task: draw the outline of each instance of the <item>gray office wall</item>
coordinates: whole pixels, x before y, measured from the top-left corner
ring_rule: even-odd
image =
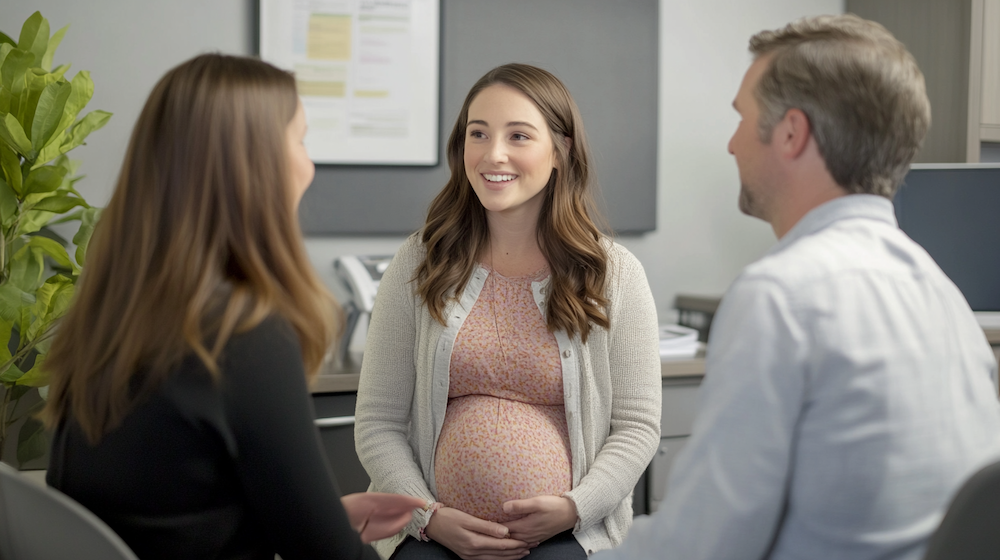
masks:
[[[624,3],[599,0],[441,0],[440,165],[430,167],[349,166],[319,165],[313,184],[303,199],[300,215],[305,232],[310,235],[381,234],[406,234],[420,227],[431,199],[444,185],[450,175],[443,149],[465,96],[472,84],[489,69],[507,62],[524,62],[545,68],[563,80],[579,105],[592,149],[602,204],[613,229],[619,232],[642,232],[656,230],[656,183],[658,80],[658,0],[630,0]]]

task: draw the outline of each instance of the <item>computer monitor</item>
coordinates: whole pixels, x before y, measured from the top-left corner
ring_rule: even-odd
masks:
[[[979,312],[1000,312],[1000,164],[913,164],[894,199],[895,213],[901,229],[926,250],[961,291],[973,310]]]

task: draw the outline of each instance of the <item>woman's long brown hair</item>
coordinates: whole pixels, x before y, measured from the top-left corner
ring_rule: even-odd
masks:
[[[421,237],[427,254],[415,273],[417,290],[434,318],[443,324],[446,301],[463,290],[489,240],[486,213],[467,178],[464,163],[464,150],[469,107],[473,99],[485,88],[498,83],[515,88],[533,101],[547,121],[559,164],[542,193],[544,197],[536,230],[539,245],[549,265],[551,276],[546,312],[548,330],[580,335],[585,343],[593,324],[607,329],[605,288],[607,267],[607,253],[601,241],[602,234],[591,216],[597,216],[592,193],[589,148],[578,108],[562,82],[546,70],[523,64],[508,64],[493,69],[481,78],[468,93],[447,144],[447,154],[451,175],[447,184],[431,203]]]
[[[312,269],[304,248],[290,186],[285,133],[299,103],[292,75],[258,60],[212,54],[199,56],[169,71],[154,88],[134,128],[115,191],[95,230],[75,301],[60,324],[46,363],[52,378],[45,420],[51,428],[70,413],[93,443],[120,423],[138,397],[155,388],[186,355],[196,354],[217,379],[220,375],[217,359],[230,336],[248,330],[273,313],[286,319],[298,335],[308,376],[316,373],[337,330],[335,303]]]

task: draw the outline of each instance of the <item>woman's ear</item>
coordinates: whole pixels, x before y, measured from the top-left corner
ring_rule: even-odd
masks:
[[[568,155],[572,147],[572,140],[569,136],[561,135],[562,141]],[[554,156],[553,169],[559,169],[559,162],[560,160],[554,149]]]

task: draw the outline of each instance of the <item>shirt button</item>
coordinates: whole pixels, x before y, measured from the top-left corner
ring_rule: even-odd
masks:
[[[563,357],[566,358],[570,358],[572,354],[573,353],[569,350],[565,350],[563,353]]]

